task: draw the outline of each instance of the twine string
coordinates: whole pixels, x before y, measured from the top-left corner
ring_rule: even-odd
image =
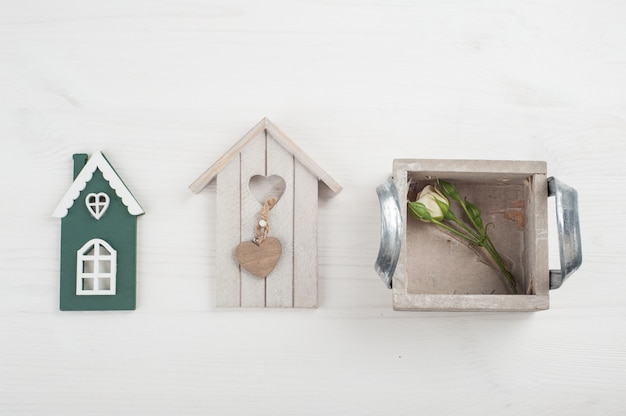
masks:
[[[267,237],[269,233],[270,229],[269,216],[269,212],[277,202],[278,198],[273,197],[266,199],[259,213],[259,220],[256,225],[255,230],[255,237],[253,240],[254,243],[258,245],[262,244]]]

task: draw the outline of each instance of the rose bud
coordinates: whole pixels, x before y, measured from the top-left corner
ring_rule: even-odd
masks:
[[[439,186],[441,187],[442,191],[442,192],[446,197],[459,201],[461,200],[461,198],[457,191],[456,187],[452,184],[448,182],[443,181],[439,181]]]
[[[443,220],[449,209],[449,200],[437,189],[433,185],[428,185],[418,194],[415,202],[423,206],[429,215],[416,215],[421,220],[427,222],[434,220],[439,221]]]

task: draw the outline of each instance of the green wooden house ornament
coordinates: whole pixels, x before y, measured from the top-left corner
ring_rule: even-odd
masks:
[[[100,151],[88,158],[88,154],[74,154],[74,181],[54,211],[53,216],[62,219],[61,230],[60,302],[60,310],[134,310],[136,306],[136,256],[137,216],[144,214],[143,210],[106,158]]]

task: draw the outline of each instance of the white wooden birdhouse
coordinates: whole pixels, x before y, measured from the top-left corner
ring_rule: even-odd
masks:
[[[322,182],[335,194],[341,191],[341,186],[322,169],[268,119],[264,118],[256,125],[227,152],[190,185],[191,192],[198,193],[215,179],[217,192],[216,259],[217,307],[292,307],[317,308],[317,216],[318,182]]]

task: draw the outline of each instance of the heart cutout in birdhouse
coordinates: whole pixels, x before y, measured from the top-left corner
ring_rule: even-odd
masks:
[[[258,245],[251,241],[246,241],[239,244],[235,251],[236,259],[243,268],[252,274],[258,277],[265,278],[272,272],[280,257],[282,250],[282,246],[279,240],[273,237],[267,237],[263,242]]]
[[[260,175],[255,175],[250,178],[248,186],[251,193],[258,202],[262,205],[270,198],[274,197],[278,201],[284,193],[286,188],[286,184],[284,179],[277,175],[266,176]]]

